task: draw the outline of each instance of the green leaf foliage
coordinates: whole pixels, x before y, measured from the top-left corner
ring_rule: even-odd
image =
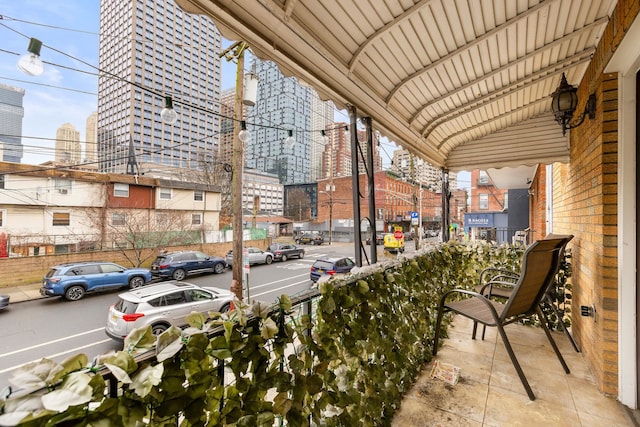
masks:
[[[294,305],[290,297],[282,295],[273,307],[255,303],[252,307],[235,300],[236,309],[228,313],[192,314],[188,316],[189,326],[185,331],[172,327],[156,338],[148,327],[134,331],[125,339],[124,350],[97,358],[97,367],[88,367],[85,355],[74,356],[61,364],[46,359],[27,365],[15,371],[10,381],[18,390],[0,398],[0,425],[47,426],[54,425],[103,426],[271,426],[275,425],[308,426],[388,426],[403,398],[430,357],[438,303],[443,293],[455,287],[475,288],[481,270],[489,266],[518,270],[523,249],[509,245],[492,246],[483,241],[465,244],[448,243],[428,252],[356,273],[349,279],[335,279],[320,283],[318,295],[305,307]],[[565,304],[571,293],[570,283],[571,267],[568,253],[558,273],[554,301],[560,310],[562,319],[552,319],[555,327],[569,322],[569,311]],[[117,393],[105,394],[105,375],[111,377],[117,385]],[[444,337],[449,319],[442,324]]]

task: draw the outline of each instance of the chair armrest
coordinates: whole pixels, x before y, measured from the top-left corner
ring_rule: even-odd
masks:
[[[449,291],[445,293],[442,297],[440,301],[440,307],[444,307],[446,303],[447,297],[454,294],[464,294],[480,300],[484,304],[485,304],[492,314],[496,322],[498,322],[499,317],[495,308],[492,303],[490,299],[477,292],[471,291],[464,289],[460,289],[456,288]]]
[[[513,289],[515,285],[515,282],[498,280],[492,280],[476,288],[478,293],[486,297],[490,297],[492,293],[493,288],[495,287]]]
[[[519,273],[514,271],[502,268],[494,267],[489,267],[482,270],[479,277],[479,283],[482,284],[486,283],[486,282],[494,279],[495,277],[510,278],[517,280],[519,277]],[[490,276],[490,279],[489,279],[485,276]]]

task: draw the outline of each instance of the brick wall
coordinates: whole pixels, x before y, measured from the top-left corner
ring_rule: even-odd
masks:
[[[27,257],[5,258],[0,258],[0,271],[4,272],[0,288],[30,284],[39,283],[51,266],[63,263],[86,261],[111,261],[126,267],[133,267],[121,251],[110,251],[108,252],[94,252],[36,256]],[[232,242],[183,246],[167,246],[166,248],[169,252],[183,250],[198,250],[213,256],[225,257],[226,253],[232,248]],[[268,240],[246,241],[245,244],[266,249],[269,244]],[[148,249],[149,260],[142,266],[148,268],[155,257],[156,250]]]
[[[529,241],[532,242],[536,240],[542,239],[548,234],[546,218],[546,205],[547,201],[546,188],[546,168],[544,165],[540,165],[537,170],[536,174],[530,186],[530,192],[533,193],[529,195],[530,211],[530,220],[529,218],[530,230]]]
[[[570,246],[573,258],[573,296],[572,301],[573,333],[593,371],[602,392],[612,395],[617,395],[617,228],[617,75],[602,74],[595,91],[597,99],[596,118],[571,131],[571,164],[554,166],[554,232],[572,234],[576,236]],[[580,306],[595,306],[597,315],[593,318],[580,316]]]
[[[605,74],[604,70],[640,10],[640,3],[636,0],[619,0],[601,37],[594,55],[578,88],[578,98],[580,102],[576,111],[582,111],[588,95],[595,92],[597,100],[596,116],[594,120],[588,120],[570,133],[571,159],[569,165],[559,165],[554,170],[554,231],[561,233],[570,233],[576,236],[570,245],[573,256],[573,332],[596,378],[601,391],[614,396],[618,394],[618,289],[617,228],[618,108],[618,74]],[[580,316],[580,305],[595,305],[597,315],[593,318]]]

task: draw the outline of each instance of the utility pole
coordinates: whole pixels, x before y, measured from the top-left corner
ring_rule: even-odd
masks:
[[[234,59],[237,61],[236,88],[234,104],[234,133],[232,157],[232,212],[233,242],[232,281],[230,290],[239,300],[243,300],[243,238],[242,179],[244,164],[244,147],[239,135],[243,118],[244,78],[244,53],[249,45],[241,41],[235,43],[219,54],[229,61]]]

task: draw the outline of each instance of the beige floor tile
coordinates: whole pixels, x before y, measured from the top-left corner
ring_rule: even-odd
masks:
[[[576,379],[571,378],[568,381],[575,404],[577,412],[602,417],[613,423],[626,423],[628,419],[619,403],[613,398],[608,398],[601,393],[591,383]]]
[[[590,383],[595,386],[596,382],[592,372],[589,368],[583,357],[582,353],[572,352],[574,353],[562,354],[565,360],[571,371],[571,377],[574,379],[582,380]]]
[[[565,374],[556,374],[541,370],[522,367],[531,388],[536,396],[536,400],[543,400],[556,403],[567,407],[575,412],[575,408],[571,391]],[[490,383],[490,388],[494,387],[510,391],[528,398],[524,386],[520,380],[515,369],[511,363],[496,363],[492,368]]]
[[[550,346],[532,345],[523,345],[512,342],[509,336],[515,356],[523,369],[527,368],[540,369],[560,375],[560,374],[566,374],[559,360],[553,351]],[[495,360],[511,364],[511,360],[501,339],[496,346],[495,356]],[[567,364],[570,370],[572,365]],[[512,333],[511,335],[517,335]]]
[[[470,379],[462,373],[457,384],[451,385],[441,380],[437,379],[429,378],[428,374],[422,374],[411,389],[403,401],[403,405],[408,399],[414,402],[420,402],[427,407],[441,410],[448,413],[457,415],[463,418],[478,422],[482,422],[484,416],[486,397],[488,390],[488,385],[479,383]],[[430,372],[431,365],[429,365],[427,372]]]
[[[534,401],[530,401],[525,393],[516,393],[501,389],[491,387],[488,395],[487,404],[487,409],[484,421],[484,426],[505,426],[514,427],[519,426],[526,427],[530,426],[537,427],[542,425],[558,427],[563,426],[579,426],[579,420],[576,412],[545,400],[537,399]]]
[[[403,406],[393,419],[391,425],[393,427],[472,427],[481,427],[482,423],[464,418],[456,414],[452,414],[438,409],[430,410],[426,410],[420,406],[416,406],[411,408],[405,408],[403,401]]]
[[[605,418],[591,414],[578,412],[578,416],[580,420],[580,427],[600,427],[604,426],[611,427],[633,427],[634,425],[632,421],[627,419],[623,422],[617,421],[613,421],[609,418]]]

